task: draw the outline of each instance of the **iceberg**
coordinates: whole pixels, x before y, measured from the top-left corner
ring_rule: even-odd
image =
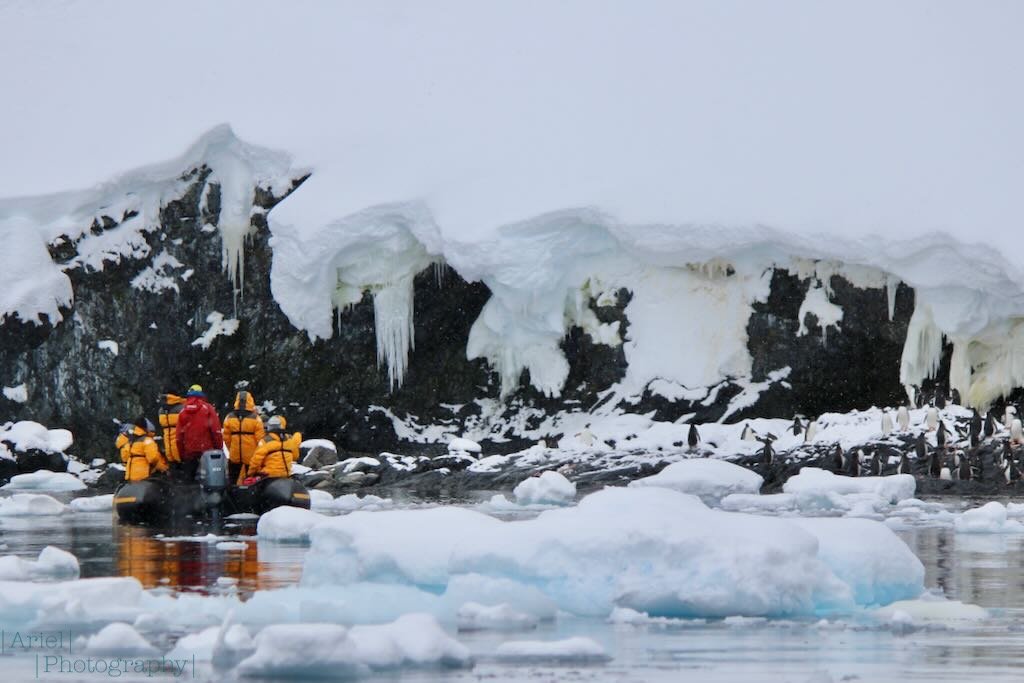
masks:
[[[513,494],[520,505],[563,505],[571,503],[576,497],[576,485],[568,480],[564,475],[553,471],[546,471],[537,476],[527,478],[515,487]]]
[[[701,458],[685,460],[671,464],[656,475],[635,480],[628,485],[632,487],[661,487],[695,495],[706,501],[715,502],[730,494],[738,493],[755,494],[759,492],[764,480],[760,475],[738,465],[722,460]]]

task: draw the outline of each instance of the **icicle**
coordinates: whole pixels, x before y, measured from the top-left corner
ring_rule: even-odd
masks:
[[[393,283],[384,286],[374,292],[374,304],[378,367],[383,364],[387,363],[390,386],[392,390],[402,385],[407,367],[409,350],[414,347],[413,301],[414,277],[409,275]]]
[[[934,377],[938,369],[941,358],[943,334],[934,324],[930,308],[925,304],[918,303],[909,323],[906,340],[901,359],[900,380],[905,387],[921,384],[924,379]]]
[[[956,389],[962,397],[970,397],[971,376],[972,370],[969,351],[970,345],[968,340],[956,339],[953,343],[953,350],[951,358],[949,381],[950,390]]]
[[[439,288],[443,285],[445,273],[446,265],[443,260],[438,260],[434,262],[434,268],[435,282]]]
[[[887,274],[885,284],[887,297],[888,309],[888,316],[891,322],[894,318],[895,306],[898,287],[901,281],[897,278]]]

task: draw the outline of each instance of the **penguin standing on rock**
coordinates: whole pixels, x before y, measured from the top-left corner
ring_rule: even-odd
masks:
[[[817,425],[816,421],[810,421],[807,426],[804,432],[805,437],[804,442],[809,443],[813,441],[817,433]]]
[[[951,393],[951,403],[955,405],[962,405],[961,396],[958,389],[954,388]]]
[[[986,438],[989,438],[993,436],[996,430],[996,420],[991,409],[986,414],[983,431]]]
[[[869,471],[871,476],[881,476],[882,472],[882,464],[878,448],[876,449],[873,454],[871,459]]]
[[[944,421],[940,421],[938,428],[936,432],[936,438],[938,448],[942,448],[946,445],[947,439],[947,435]]]
[[[902,452],[900,458],[896,472],[898,474],[912,474],[910,462],[905,452]]]
[[[884,436],[888,436],[893,430],[893,423],[891,414],[888,408],[886,408],[883,413],[881,423],[881,434]]]
[[[971,467],[969,458],[959,455],[958,458],[959,462],[957,470],[957,479],[964,481],[970,481],[972,477],[971,474]]]
[[[926,414],[926,424],[928,431],[933,431],[937,428],[939,420],[938,417],[938,411],[933,407],[929,407]]]
[[[851,452],[848,458],[846,475],[852,477],[859,477],[861,474],[861,458],[864,453],[859,449],[851,451]]]
[[[790,430],[795,437],[803,433],[804,428],[802,424],[799,416],[794,416],[792,426],[791,424]]]
[[[1007,462],[1012,462],[1013,458],[1013,454],[1009,440],[1003,442],[1003,447],[997,456],[997,466],[1001,469],[1005,464]]]
[[[1020,471],[1011,458],[1005,462],[1003,469],[1003,476],[1007,485],[1013,484],[1020,480],[1021,476]]]
[[[772,446],[772,442],[775,438],[773,435],[769,434],[762,439],[763,447],[761,451],[761,462],[763,466],[768,467],[773,466],[775,459],[775,454]]]
[[[1012,406],[1007,405],[1004,411],[1003,418],[1003,425],[1005,429],[1010,429],[1012,421],[1016,416],[1016,408]]]
[[[946,397],[945,392],[941,384],[937,384],[935,388],[934,395],[934,404],[937,409],[942,410],[946,407]]]
[[[936,449],[931,454],[928,460],[928,474],[934,478],[940,478],[942,469],[941,458],[941,454],[940,450]]]
[[[923,433],[919,434],[915,444],[915,451],[916,457],[920,462],[924,462],[927,457],[927,446],[924,435]]]
[[[753,429],[748,425],[750,424],[745,424],[741,435],[741,439],[745,441],[758,441],[757,436]]]
[[[910,420],[909,411],[906,406],[901,406],[897,412],[897,424],[899,425],[900,431],[905,432],[909,429]]]
[[[833,452],[831,459],[831,471],[835,474],[841,474],[845,469],[845,458],[841,446],[837,444]]]
[[[974,409],[969,424],[969,430],[971,445],[972,447],[976,446],[980,441],[980,437],[982,430],[982,420],[976,409]]]
[[[972,480],[982,481],[984,476],[984,463],[982,455],[978,451],[976,448],[969,453],[969,458],[970,463]]]
[[[696,425],[691,423],[689,428],[688,437],[688,445],[691,450],[696,448],[700,441],[700,437]]]

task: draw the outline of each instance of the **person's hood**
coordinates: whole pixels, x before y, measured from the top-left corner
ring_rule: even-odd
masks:
[[[255,400],[251,392],[245,391],[239,391],[235,398],[234,405],[234,410],[243,410],[251,412],[255,410],[256,405]]]
[[[186,403],[186,398],[175,394],[170,393],[160,394],[160,399],[163,404],[167,406],[177,405]]]

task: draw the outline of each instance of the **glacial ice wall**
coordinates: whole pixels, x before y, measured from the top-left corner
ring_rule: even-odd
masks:
[[[949,383],[973,405],[983,406],[1024,382],[1024,274],[997,249],[936,233],[913,239],[819,236],[758,225],[655,224],[629,223],[595,207],[568,208],[509,223],[474,237],[447,231],[430,201],[410,200],[378,204],[315,225],[299,220],[309,212],[302,202],[323,201],[323,179],[308,200],[303,186],[268,216],[273,254],[271,285],[273,296],[292,324],[313,339],[330,337],[347,308],[368,293],[373,298],[379,363],[387,368],[391,387],[401,385],[413,345],[414,276],[425,269],[447,264],[467,280],[484,282],[492,294],[465,339],[467,358],[484,358],[499,376],[503,395],[518,389],[524,370],[535,389],[552,397],[563,392],[569,368],[560,343],[571,327],[582,328],[597,343],[622,347],[629,369],[616,391],[621,396],[637,395],[655,384],[663,395],[704,395],[722,380],[751,377],[747,327],[753,305],[767,298],[772,269],[783,269],[814,280],[800,308],[801,333],[818,325],[824,342],[842,331],[843,310],[832,301],[831,276],[841,275],[857,287],[886,289],[891,317],[899,282],[914,288],[916,303],[901,362],[900,380],[910,386],[936,374],[945,342],[954,346]],[[182,157],[129,172],[88,190],[0,201],[0,231],[5,237],[2,312],[23,321],[58,321],[73,295],[67,273],[74,268],[98,270],[121,259],[151,257],[143,234],[160,230],[160,210],[203,174],[203,204],[216,201],[219,221],[196,228],[221,233],[223,266],[235,289],[244,296],[244,244],[253,229],[257,186],[282,197],[306,171],[293,166],[290,156],[241,141],[226,125],[207,132]],[[141,290],[176,289],[175,278],[192,276],[177,263],[158,254],[133,284]],[[591,307],[624,303],[625,322],[600,322]],[[74,257],[64,262],[49,254],[68,242],[75,244]],[[318,206],[318,213],[329,216],[330,206]]]

